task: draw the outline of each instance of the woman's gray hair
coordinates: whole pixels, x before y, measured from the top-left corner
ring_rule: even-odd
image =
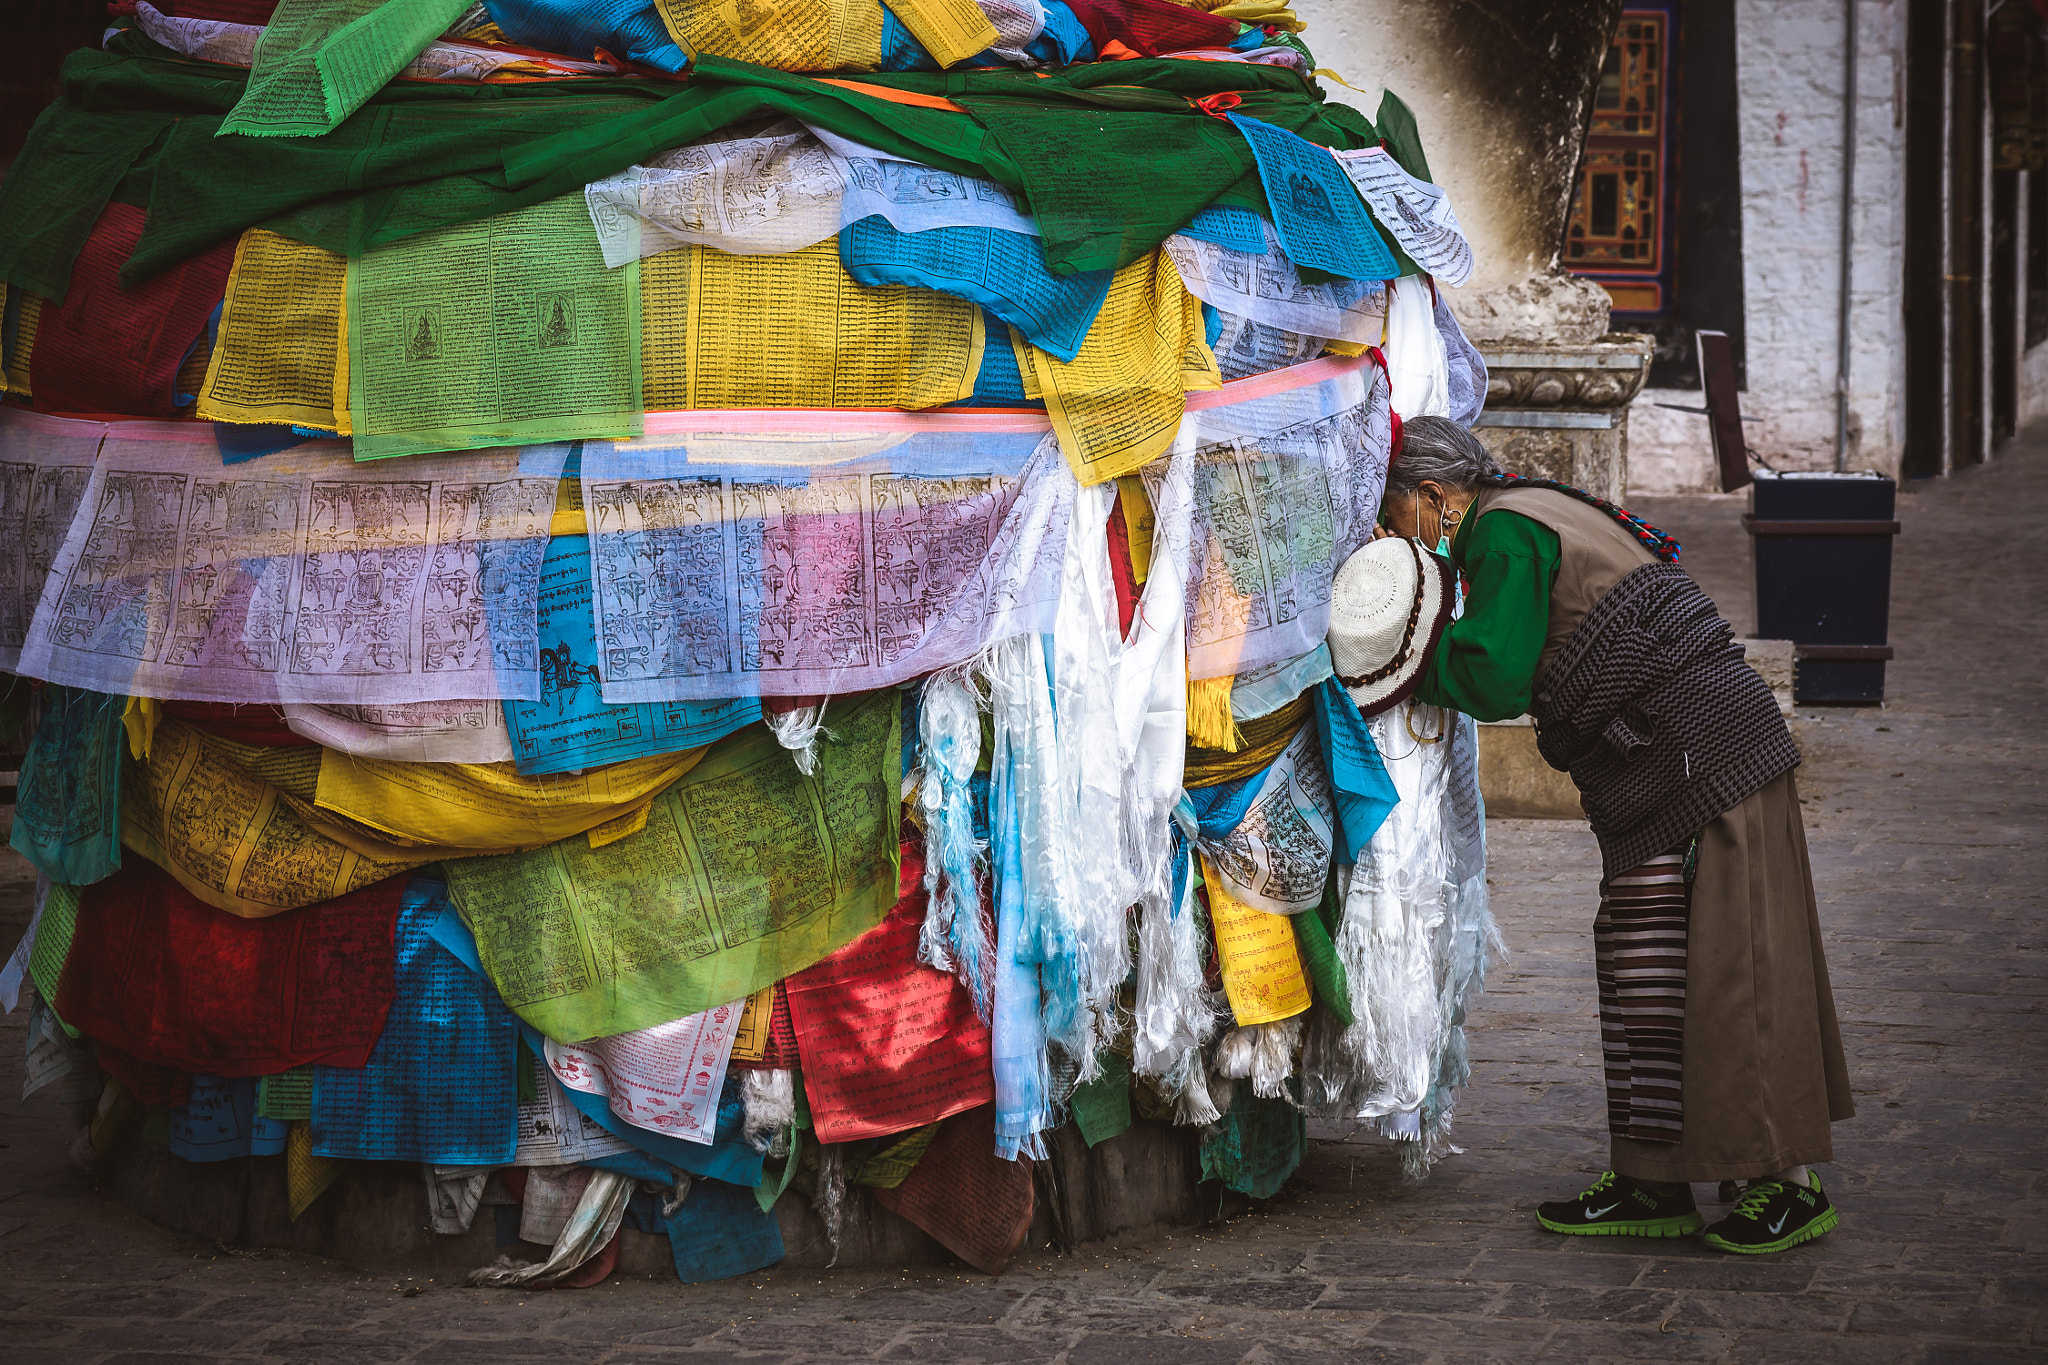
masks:
[[[1423,415],[1403,423],[1401,446],[1387,473],[1387,492],[1408,493],[1427,480],[1461,492],[1482,486],[1503,484],[1507,474],[1472,432],[1448,418]]]

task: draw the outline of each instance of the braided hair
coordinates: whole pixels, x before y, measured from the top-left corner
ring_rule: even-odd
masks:
[[[1484,487],[1531,487],[1558,492],[1599,510],[1621,526],[1662,561],[1676,563],[1682,550],[1677,540],[1626,509],[1586,491],[1555,480],[1507,473],[1469,430],[1448,418],[1424,415],[1402,423],[1401,438],[1387,472],[1386,486],[1389,493],[1409,493],[1426,480],[1462,490]]]

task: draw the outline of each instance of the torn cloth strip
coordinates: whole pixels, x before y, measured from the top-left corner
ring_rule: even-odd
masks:
[[[316,1155],[367,1160],[408,1160],[454,1165],[505,1165],[514,1159],[519,1134],[514,1069],[517,1053],[517,1024],[489,982],[470,970],[432,936],[432,926],[448,907],[445,885],[418,877],[406,889],[394,939],[394,999],[382,1033],[366,1063],[359,1070],[322,1065],[315,1069],[312,1112],[313,1150]]]
[[[1665,853],[1603,882],[1594,930],[1597,977],[1610,1132],[1614,1137],[1675,1144],[1684,1136],[1683,1044],[1691,888],[1684,875],[1684,853]]]
[[[43,411],[171,416],[178,404],[176,378],[181,365],[204,333],[209,316],[223,298],[234,254],[232,243],[223,243],[190,258],[145,283],[123,289],[115,276],[144,233],[144,210],[118,202],[108,204],[76,259],[71,288],[63,304],[44,306],[31,359],[35,403]]]
[[[835,1143],[902,1132],[991,1101],[990,1038],[965,987],[952,975],[918,963],[916,947],[926,905],[921,855],[908,849],[902,859],[902,896],[879,926],[785,983],[802,1061],[803,1084],[820,1141]]]
[[[205,904],[148,861],[139,859],[84,892],[56,1006],[63,1018],[91,1036],[151,1062],[218,1076],[261,1076],[316,1061],[349,1068],[366,1064],[394,998],[393,929],[404,885],[395,878],[325,902],[263,919],[231,917]]]

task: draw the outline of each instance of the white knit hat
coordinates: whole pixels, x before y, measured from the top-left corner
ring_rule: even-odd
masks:
[[[1335,673],[1366,717],[1378,714],[1408,697],[1419,683],[1423,667],[1449,618],[1452,601],[1449,566],[1411,540],[1385,536],[1360,548],[1341,566],[1333,582],[1328,641]]]

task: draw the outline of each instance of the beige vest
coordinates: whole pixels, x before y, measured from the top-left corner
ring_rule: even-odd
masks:
[[[1553,531],[1560,539],[1561,563],[1551,591],[1548,633],[1536,676],[1540,680],[1585,616],[1622,578],[1642,565],[1656,562],[1656,556],[1606,513],[1549,488],[1481,488],[1467,515],[1473,519],[1501,509],[1521,514]]]

